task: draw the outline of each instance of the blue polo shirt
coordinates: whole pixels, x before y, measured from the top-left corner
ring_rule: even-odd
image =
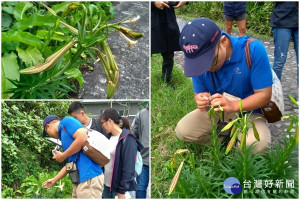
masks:
[[[101,168],[99,164],[96,163],[89,158],[84,154],[82,150],[77,153],[67,158],[66,161],[69,162],[76,161],[77,156],[79,153],[79,158],[77,162],[77,167],[79,171],[79,179],[80,179],[79,183],[95,177],[102,174],[103,173]],[[59,139],[61,140],[63,148],[64,151],[68,149],[70,147],[74,140],[73,136],[78,129],[83,128],[83,127],[80,122],[76,119],[72,117],[64,117],[60,122],[58,127],[59,133]],[[63,128],[64,126],[65,130]]]
[[[232,46],[232,54],[230,59],[226,61],[220,69],[214,72],[214,78],[216,86],[217,93],[223,94],[225,92],[240,98],[243,99],[253,94],[255,90],[266,88],[273,84],[271,67],[270,66],[268,57],[265,48],[261,42],[257,40],[253,41],[250,45],[250,52],[252,64],[251,72],[247,64],[244,50],[246,45],[247,40],[250,36],[236,37],[232,37],[225,33],[221,33],[230,39]],[[214,90],[211,72],[207,71],[207,72],[200,76],[192,77],[194,92],[197,93],[206,92],[210,92],[211,95],[215,94],[215,90]],[[261,109],[257,109],[252,112],[261,113]]]

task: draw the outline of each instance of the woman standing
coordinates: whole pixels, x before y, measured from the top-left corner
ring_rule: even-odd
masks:
[[[107,133],[111,134],[110,141],[115,148],[112,148],[110,162],[105,166],[104,181],[104,189],[102,198],[115,198],[116,196],[119,198],[125,198],[125,192],[130,191],[137,191],[136,183],[134,179],[135,169],[135,161],[137,154],[137,149],[143,146],[138,142],[130,131],[130,126],[129,121],[126,117],[121,117],[115,109],[109,108],[104,111],[100,116],[99,120],[103,128]]]

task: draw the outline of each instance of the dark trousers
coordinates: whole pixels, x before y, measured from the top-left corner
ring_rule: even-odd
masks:
[[[163,57],[162,72],[162,79],[167,82],[165,83],[170,83],[171,78],[172,74],[172,71],[174,63],[174,52],[168,52],[166,53],[161,53],[162,57]]]

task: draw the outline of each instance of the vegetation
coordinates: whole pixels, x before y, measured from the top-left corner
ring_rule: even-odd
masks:
[[[57,188],[54,188],[46,194],[45,190],[41,190],[41,182],[55,174],[63,167],[53,160],[51,151],[53,150],[54,146],[46,141],[42,136],[42,127],[41,125],[45,116],[55,113],[57,115],[61,117],[66,116],[67,114],[68,107],[71,102],[44,101],[26,101],[22,102],[18,101],[7,101],[2,103],[2,133],[1,137],[2,155],[2,162],[1,166],[2,170],[1,176],[2,184],[2,198],[46,198],[48,194],[56,193],[57,198],[65,197],[70,197],[69,183],[68,182],[69,178],[67,177],[60,183],[65,185],[64,189],[68,189],[66,193],[60,193]]]
[[[137,41],[143,34],[134,32],[120,25],[126,23],[130,23],[135,27],[137,18],[134,18],[111,24],[107,23],[114,17],[115,12],[113,6],[110,2],[50,2],[46,3],[36,2],[2,2],[2,21],[2,89],[3,93],[2,98],[31,99],[50,99],[67,98],[71,95],[76,96],[78,91],[82,86],[84,81],[79,66],[89,66],[89,63],[101,61],[107,81],[107,98],[111,98],[114,94],[118,86],[120,74],[115,60],[107,43],[107,38],[110,33],[118,31],[126,40],[129,48],[135,45]]]
[[[269,25],[272,12],[274,6],[274,2],[257,2],[247,2],[247,31],[253,33],[267,36],[272,37],[272,31]],[[184,6],[176,10],[176,14],[190,19],[191,18],[204,17],[209,18],[217,22],[220,27],[224,27],[223,10],[223,2],[217,1],[219,2],[190,2],[188,6]]]
[[[283,147],[278,141],[275,148],[271,147],[265,155],[252,153],[253,145],[247,147],[245,144],[247,131],[249,127],[253,127],[253,124],[248,120],[249,114],[244,114],[224,128],[224,130],[231,126],[235,126],[232,132],[232,141],[239,137],[237,131],[242,133],[241,141],[237,140],[238,143],[242,143],[241,150],[231,145],[233,142],[229,142],[228,146],[224,148],[216,138],[217,134],[215,124],[213,122],[212,146],[187,143],[178,140],[175,134],[175,127],[179,120],[186,114],[195,109],[193,98],[192,82],[184,76],[180,69],[174,67],[173,80],[175,90],[167,86],[160,80],[162,59],[155,54],[152,58],[151,71],[152,92],[151,121],[152,145],[151,170],[152,198],[266,198],[298,198],[298,170],[297,161],[293,160],[297,158],[298,132],[298,118],[292,115],[284,117],[283,120],[290,120],[291,123],[288,129],[289,137],[282,139],[286,142]],[[230,194],[225,192],[223,186],[224,181],[230,177],[234,177],[239,180],[243,190],[240,194]],[[273,185],[269,188],[270,194],[267,188],[263,194],[260,188],[254,186],[254,180],[261,180],[263,185],[265,180],[273,180]],[[276,188],[275,184],[276,180],[284,182],[281,193],[277,188],[277,193],[272,193]],[[294,189],[289,189],[285,193],[286,185],[286,180],[294,180]],[[252,187],[245,192],[244,184],[250,181],[252,182]],[[290,133],[293,128],[295,133]],[[297,104],[295,100],[291,100]],[[214,112],[212,108],[210,112]]]

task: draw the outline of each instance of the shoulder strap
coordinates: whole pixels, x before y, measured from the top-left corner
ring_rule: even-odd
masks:
[[[255,40],[257,40],[253,38],[249,38],[247,41],[246,45],[245,50],[246,61],[249,69],[251,70],[252,65],[250,53],[250,43]]]
[[[80,155],[80,151],[78,152],[77,153],[77,154],[75,162],[76,162],[76,164],[79,159]],[[65,128],[66,127],[62,126],[63,130],[68,134],[69,134]]]

